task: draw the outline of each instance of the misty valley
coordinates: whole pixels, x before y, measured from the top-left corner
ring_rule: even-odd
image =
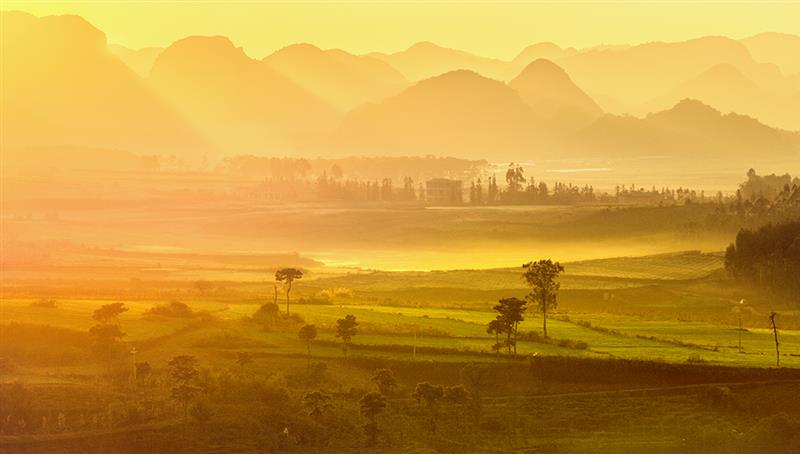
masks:
[[[749,15],[721,9],[732,5],[615,4],[463,3],[316,3],[44,4],[12,2],[2,8],[0,91],[0,453],[571,453],[800,453],[800,169],[800,35],[760,30],[750,19],[760,5],[735,5]],[[725,36],[665,34],[651,18],[678,12]],[[616,35],[570,21],[627,10],[634,20],[615,18],[630,44],[608,44]],[[547,15],[557,13],[578,46],[540,41]],[[513,54],[476,51],[465,24],[476,26],[483,44],[509,47],[509,34],[527,39]],[[364,31],[366,17],[376,48],[356,51],[333,47]],[[418,39],[433,20],[453,48]],[[764,17],[799,17],[800,9],[784,4],[764,7]],[[338,24],[336,30],[304,22],[308,11]],[[397,33],[417,40],[399,50],[384,42]],[[498,14],[506,14],[508,32],[491,34]],[[399,33],[391,23],[420,24]],[[130,29],[135,17],[147,13],[148,21]],[[298,30],[319,45],[293,39]]]

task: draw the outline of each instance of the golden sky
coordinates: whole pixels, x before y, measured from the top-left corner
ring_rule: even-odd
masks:
[[[259,58],[285,45],[300,42],[310,42],[324,48],[335,47],[359,53],[374,51],[396,51],[422,40],[498,58],[511,58],[528,44],[541,41],[552,41],[564,46],[586,47],[595,45],[680,40],[706,35],[722,35],[739,38],[766,31],[800,34],[800,1],[767,2],[763,1],[739,2],[706,1],[614,2],[582,1],[577,2],[531,1],[490,2],[486,1],[323,1],[309,2],[267,1],[123,1],[61,2],[18,2],[1,0],[0,7],[5,10],[22,10],[37,15],[74,13],[81,15],[106,33],[110,42],[135,48],[168,45],[177,39],[190,35],[227,35],[250,55]]]

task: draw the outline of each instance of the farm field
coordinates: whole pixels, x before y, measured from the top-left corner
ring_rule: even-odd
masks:
[[[796,329],[797,312],[779,307],[781,368],[776,368],[772,333],[764,322],[770,301],[746,290],[726,286],[721,254],[693,252],[566,262],[558,309],[548,317],[549,341],[541,339],[541,315],[530,311],[520,325],[516,357],[491,350],[496,338],[486,330],[498,298],[526,295],[519,268],[395,272],[311,266],[306,276],[292,287],[291,318],[265,325],[251,319],[261,306],[276,297],[269,282],[248,279],[259,274],[251,261],[242,262],[228,280],[119,280],[113,270],[104,270],[105,281],[71,283],[26,277],[4,282],[0,353],[4,361],[0,391],[31,395],[25,411],[51,423],[63,412],[69,429],[37,428],[31,435],[0,434],[0,453],[80,452],[101,447],[111,452],[169,452],[179,446],[219,452],[281,452],[281,446],[314,446],[318,452],[360,452],[363,441],[352,421],[361,419],[357,398],[375,386],[371,375],[383,367],[394,372],[398,384],[378,422],[383,429],[377,443],[377,452],[541,451],[552,452],[702,452],[721,447],[719,452],[749,452],[742,447],[762,446],[771,451],[791,445],[797,386],[800,381],[800,331]],[[191,411],[209,411],[218,422],[187,439],[183,427],[198,427],[205,416],[184,417],[169,398],[169,362],[177,355],[189,355],[197,362],[205,400]],[[129,309],[117,317],[126,347],[112,364],[98,356],[89,342],[95,309],[119,302]],[[470,385],[468,369],[492,376],[477,399],[425,407],[411,397],[417,383],[428,382],[441,387]],[[303,396],[317,389],[332,396],[328,423],[308,419]],[[358,330],[345,353],[336,331],[337,320],[349,314],[358,320]],[[324,446],[310,439],[280,438],[284,426],[264,428],[263,421],[285,421],[291,432],[314,433],[331,441]],[[189,316],[148,315],[149,310],[177,300],[192,308]],[[739,293],[748,296],[747,311],[741,313],[744,330],[738,331],[738,313],[730,312]],[[131,382],[132,364],[149,363],[148,380]],[[314,324],[318,332],[311,344],[297,337],[301,325]],[[278,292],[279,311],[286,312],[285,295]],[[325,435],[327,429],[350,435]],[[771,410],[762,409],[760,402],[771,402]],[[56,349],[47,339],[60,338]],[[55,307],[40,307],[49,299]]]
[[[757,298],[748,312],[742,314],[744,330],[738,331],[738,315],[731,312],[733,293],[727,294],[714,278],[722,265],[720,255],[689,252],[640,257],[593,260],[566,264],[559,309],[547,322],[554,343],[520,340],[517,351],[524,356],[533,354],[663,361],[677,363],[691,361],[742,366],[769,367],[774,365],[774,343]],[[416,346],[420,354],[432,354],[437,349],[480,357],[490,354],[494,339],[485,329],[493,317],[492,306],[504,296],[524,296],[526,291],[517,269],[418,272],[346,272],[321,271],[297,283],[291,311],[319,328],[323,350],[334,356],[340,355],[335,334],[335,321],[348,313],[357,317],[361,331],[354,339],[354,355],[360,354],[410,358]],[[122,300],[129,309],[118,318],[129,342],[144,342],[203,323],[195,318],[147,317],[144,312],[171,299],[180,300],[196,311],[237,332],[251,343],[269,343],[271,351],[301,355],[305,347],[293,333],[265,332],[240,322],[254,314],[270,292],[262,283],[218,283],[228,294],[203,295],[192,289],[177,289],[165,299]],[[3,298],[0,307],[5,322],[37,323],[85,331],[94,323],[91,316],[96,308],[119,300],[113,299],[57,299],[57,308],[31,307],[38,300],[25,298]],[[800,367],[800,330],[780,329],[781,363],[788,367]],[[530,312],[519,326],[520,332],[541,332],[541,315]],[[686,320],[680,316],[703,305],[713,312],[704,320]],[[616,310],[608,304],[624,298],[635,310]],[[789,310],[780,317],[792,321],[796,314]],[[648,312],[648,305],[656,305],[666,312]],[[582,346],[565,345],[569,341],[586,343]],[[153,284],[163,291],[169,283]]]

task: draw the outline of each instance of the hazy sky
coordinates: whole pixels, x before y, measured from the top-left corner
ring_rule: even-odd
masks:
[[[723,35],[739,38],[765,31],[773,31],[800,34],[800,1],[782,2],[705,2],[687,1],[635,2],[477,1],[349,1],[288,2],[284,1],[121,1],[64,2],[24,2],[2,1],[2,9],[27,11],[37,15],[73,13],[84,17],[107,34],[110,42],[137,48],[148,46],[163,46],[188,35],[227,35],[253,57],[261,57],[285,45],[300,42],[310,42],[324,48],[336,47],[359,53],[371,51],[395,51],[404,49],[414,42],[425,40],[499,58],[511,58],[528,44],[541,41],[552,41],[564,46],[584,47],[592,45],[682,40],[704,35]]]

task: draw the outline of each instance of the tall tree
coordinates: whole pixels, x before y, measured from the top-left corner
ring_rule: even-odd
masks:
[[[300,270],[295,268],[283,268],[276,271],[275,276],[276,281],[284,283],[286,287],[286,308],[287,316],[290,312],[290,294],[292,287],[293,282],[302,278],[304,273]]]
[[[353,336],[358,333],[357,332],[358,323],[355,316],[348,314],[342,319],[337,319],[336,336],[342,340],[343,344],[343,351],[346,357]]]
[[[168,363],[170,370],[170,376],[173,381],[174,385],[171,390],[171,396],[183,409],[184,417],[188,417],[188,408],[189,404],[200,391],[200,387],[193,385],[199,374],[199,372],[196,367],[196,360],[194,356],[186,355],[180,355],[172,358]]]
[[[536,306],[543,316],[543,334],[546,339],[548,337],[547,326],[547,312],[557,307],[557,293],[560,288],[558,281],[558,275],[564,271],[564,267],[558,262],[548,259],[535,262],[530,262],[523,265],[524,271],[522,277],[531,289],[531,291],[526,298]]]
[[[362,397],[359,401],[360,414],[368,419],[368,423],[363,426],[363,429],[368,438],[368,442],[370,446],[374,446],[379,432],[377,422],[377,415],[383,411],[387,405],[386,399],[380,392],[370,392],[362,396]]]
[[[511,298],[503,298],[493,308],[498,314],[495,320],[489,324],[489,330],[499,330],[500,333],[505,333],[506,337],[505,344],[508,350],[509,356],[512,352],[516,357],[517,349],[517,344],[518,324],[524,320],[524,313],[527,307],[526,301],[513,297]]]

